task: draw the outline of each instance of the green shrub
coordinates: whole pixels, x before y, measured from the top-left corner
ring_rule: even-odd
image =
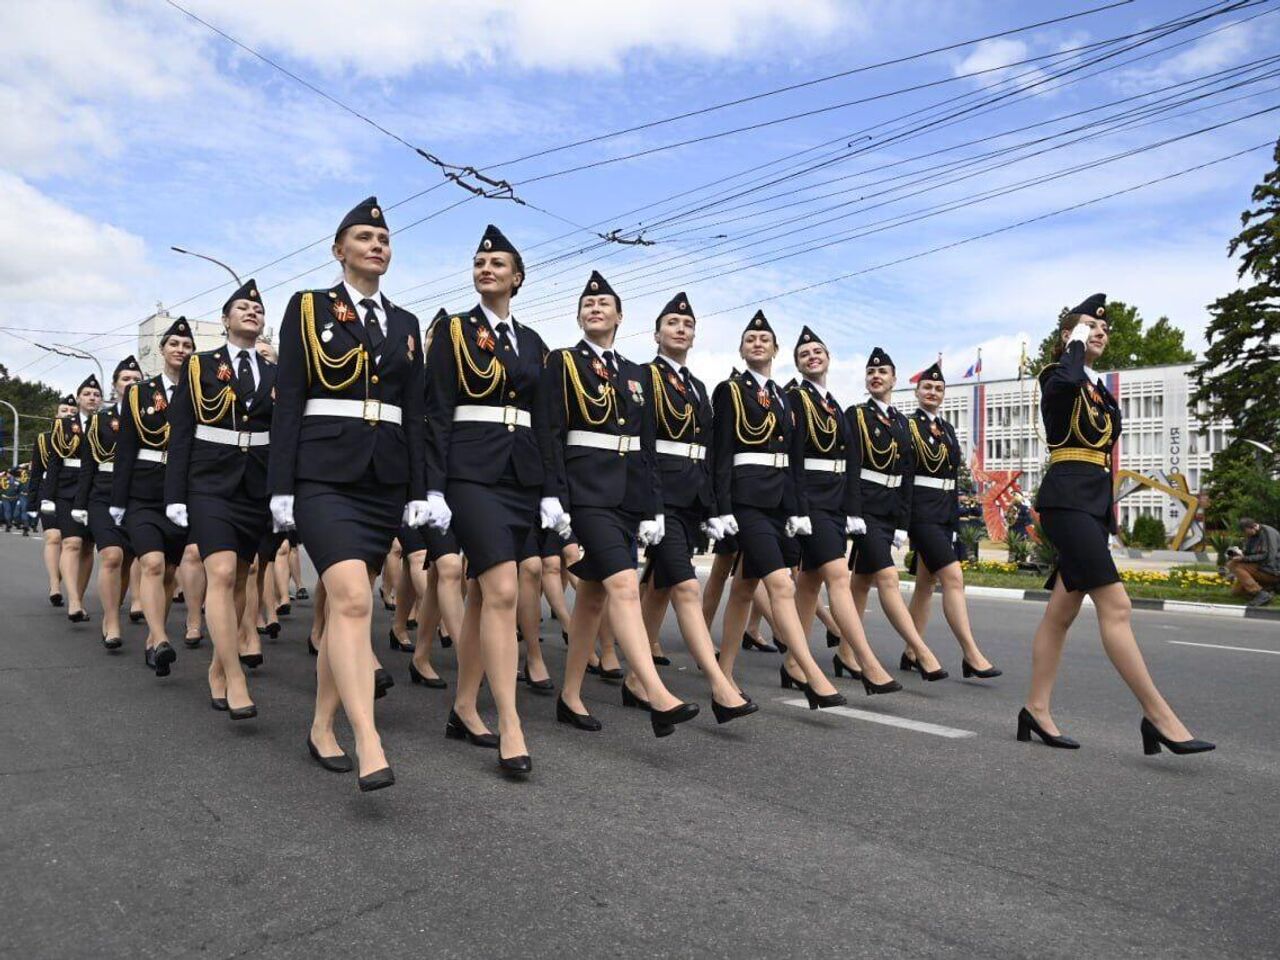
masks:
[[[1167,534],[1161,520],[1153,516],[1141,515],[1134,520],[1130,544],[1140,549],[1166,549],[1168,541]]]
[[[1007,534],[1006,542],[1008,553],[1008,562],[1016,564],[1026,563],[1029,559],[1031,551],[1031,543],[1029,538],[1010,527]]]

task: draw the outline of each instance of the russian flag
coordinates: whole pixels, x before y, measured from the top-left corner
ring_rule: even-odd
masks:
[[[982,361],[980,353],[975,363],[968,368],[963,378],[967,379],[982,373]]]

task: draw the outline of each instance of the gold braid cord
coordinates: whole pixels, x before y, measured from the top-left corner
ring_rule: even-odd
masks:
[[[735,410],[735,432],[739,442],[747,446],[767,444],[777,423],[777,416],[772,412],[768,413],[758,425],[752,425],[749,420],[742,397],[740,385],[734,380],[729,383]]]
[[[866,420],[866,409],[860,406],[857,411],[858,422],[862,440],[863,457],[873,470],[887,473],[898,458],[898,442],[890,430],[891,441],[886,447],[878,448],[873,444]]]
[[[496,356],[491,357],[488,364],[483,367],[479,366],[472,357],[467,347],[461,316],[453,316],[450,322],[450,333],[458,379],[458,389],[470,399],[483,399],[502,387],[506,379],[506,368]]]
[[[324,351],[316,330],[316,321],[313,291],[303,293],[301,304],[302,336],[309,385],[313,379],[318,379],[323,387],[330,392],[341,392],[353,383],[364,373],[366,378],[366,394],[367,398],[368,357],[363,345],[358,345],[337,358],[329,357]],[[331,381],[328,376],[341,377],[340,371],[348,364],[352,364],[350,374],[344,379]]]
[[[838,424],[836,418],[818,409],[806,390],[802,388],[798,391],[804,404],[809,441],[819,452],[826,453],[832,450],[838,437]]]
[[[48,443],[49,437],[44,434],[37,435],[37,445],[40,456],[42,468],[47,468],[49,457],[49,450]]]
[[[650,366],[657,421],[665,438],[675,441],[681,440],[693,425],[695,406],[691,401],[682,413],[677,413],[672,407],[663,382],[663,375],[657,364]],[[678,427],[672,425],[671,419],[677,423]]]
[[[100,413],[95,413],[91,420],[87,434],[88,443],[94,460],[100,464],[114,461],[115,443],[109,449],[105,446],[99,434],[99,421]]]
[[[1094,450],[1109,449],[1113,437],[1114,423],[1113,417],[1108,411],[1095,409],[1094,405],[1086,399],[1086,388],[1082,387],[1079,395],[1075,401],[1071,417],[1071,425],[1066,436],[1058,441],[1047,440],[1048,447],[1052,450],[1064,446],[1074,437],[1082,446]],[[1099,434],[1099,440],[1091,441],[1084,436],[1081,423],[1082,413],[1086,416],[1090,425]]]
[[[166,449],[169,440],[170,426],[166,421],[160,429],[149,428],[143,421],[139,398],[143,384],[139,383],[129,391],[129,407],[135,425],[144,444],[155,449]]]
[[[78,449],[80,441],[80,437],[74,434],[68,442],[63,435],[63,420],[57,420],[50,435],[53,450],[60,458],[65,459],[72,458]]]
[[[936,453],[932,451],[920,431],[916,420],[912,417],[909,421],[909,426],[913,439],[913,443],[919,458],[929,474],[937,474],[942,470],[949,460],[950,451],[948,446],[945,442],[938,444]]]
[[[606,422],[616,408],[616,393],[612,383],[607,381],[602,387],[598,396],[589,395],[580,377],[572,349],[561,349],[563,362],[565,383],[565,411],[566,419],[570,419],[569,400],[569,387],[571,383],[583,421],[590,426],[598,426]],[[593,417],[591,410],[601,411],[598,417]]]
[[[215,424],[221,421],[229,411],[234,415],[235,392],[230,385],[222,387],[212,400],[206,399],[201,391],[201,363],[198,355],[192,355],[188,365],[190,391],[194,410],[198,423],[207,425]]]

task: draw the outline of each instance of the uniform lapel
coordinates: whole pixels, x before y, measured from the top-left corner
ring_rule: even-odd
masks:
[[[335,327],[344,329],[347,334],[364,346],[367,351],[371,351],[371,345],[365,330],[362,317],[356,306],[348,295],[345,283],[340,283],[329,291],[330,308]],[[343,304],[350,312],[350,318],[344,322],[338,319],[339,304]]]

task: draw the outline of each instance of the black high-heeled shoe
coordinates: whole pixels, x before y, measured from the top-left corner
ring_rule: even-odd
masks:
[[[846,672],[852,680],[859,681],[863,679],[863,672],[849,666],[842,661],[838,652],[832,655],[833,670],[836,678],[841,678]]]
[[[392,767],[388,766],[358,778],[358,785],[360,792],[370,792],[388,787],[395,784],[395,777]]]
[[[406,630],[411,632],[417,630],[418,624],[417,619],[411,618],[406,621]]]
[[[625,676],[625,672],[620,668],[612,668],[608,669],[601,667],[599,670],[599,676],[604,682],[616,684],[621,682]]]
[[[287,616],[291,614],[291,605],[288,601],[277,606],[276,611],[277,616]]]
[[[530,755],[524,754],[508,758],[502,756],[499,743],[498,767],[505,775],[516,777],[524,777],[532,772],[532,763]]]
[[[268,627],[265,625],[262,626],[257,626],[256,629],[258,636],[268,636]]]
[[[664,655],[654,655],[652,658],[655,666],[668,666],[672,664],[670,658]]]
[[[926,682],[934,682],[949,678],[949,673],[941,667],[932,671],[926,671],[919,660],[912,661],[913,668]]]
[[[650,708],[650,715],[651,725],[655,736],[661,738],[672,735],[675,725],[691,720],[699,714],[699,707],[696,703],[684,702],[670,709],[661,711]]]
[[[224,712],[229,710],[228,702],[226,698],[219,698],[211,697],[210,703],[212,710]]]
[[[774,653],[778,652],[778,648],[772,643],[765,643],[756,639],[748,632],[744,632],[742,640],[742,646],[744,650],[759,652],[767,652]]]
[[[788,673],[785,664],[779,666],[780,686],[783,689],[795,689],[802,690],[808,686],[807,680],[797,680]]]
[[[155,670],[155,648],[151,647],[144,647],[144,662],[148,669]]]
[[[585,669],[587,674],[599,676],[601,672],[601,668],[598,664],[594,665],[588,663]]]
[[[649,701],[637,695],[628,687],[623,683],[621,690],[621,702],[624,707],[632,707],[645,710],[650,710],[651,708]]]
[[[828,648],[834,648],[839,646],[842,638],[830,630],[826,630],[826,641]]]
[[[1154,755],[1160,753],[1162,745],[1175,755],[1185,755],[1213,751],[1217,745],[1211,742],[1194,738],[1186,741],[1174,741],[1167,737],[1144,716],[1140,724],[1140,729],[1145,755]]]
[[[980,669],[973,666],[966,659],[962,659],[962,677],[966,679],[973,677],[979,679],[991,679],[1002,675],[1003,671],[994,667],[984,669]]]
[[[68,613],[67,618],[70,622],[75,623],[88,622],[91,618],[83,609],[74,613]]]
[[[1064,749],[1079,749],[1080,743],[1068,737],[1048,733],[1031,714],[1025,707],[1020,710],[1017,720],[1017,740],[1021,742],[1029,742],[1034,732],[1047,746]]]
[[[394,679],[390,673],[384,668],[379,667],[375,669],[374,682],[375,689],[373,698],[378,699],[386,696],[387,690],[394,686]]]
[[[806,684],[803,690],[810,710],[824,709],[843,705],[847,703],[847,699],[841,694],[837,692],[829,695],[821,695],[816,693],[810,685]]]
[[[309,593],[305,587],[298,587],[294,599],[297,601],[301,601],[310,599]]]
[[[256,705],[251,703],[248,706],[240,708],[229,708],[228,712],[230,719],[234,721],[250,719],[256,717],[258,713]]]
[[[388,636],[389,645],[391,650],[400,652],[411,653],[415,652],[416,646],[413,641],[402,642],[398,640],[393,630],[390,630]]]
[[[239,654],[238,659],[243,666],[250,668],[256,668],[262,665],[264,661],[264,657],[261,652],[256,654]]]
[[[200,646],[202,639],[202,633],[192,636],[184,636],[184,645],[189,649],[195,649]]]
[[[556,718],[558,722],[567,724],[581,730],[595,732],[602,730],[603,725],[599,720],[589,713],[579,714],[570,709],[561,697],[557,697]]]
[[[175,595],[173,599],[173,603],[177,605],[185,605],[185,593],[181,591]]]
[[[278,621],[266,624],[266,635],[273,640],[278,638],[281,632],[281,626]]]
[[[917,664],[915,660],[911,659],[905,651],[900,655],[899,670],[907,672],[915,672]]]
[[[354,767],[352,759],[344,752],[331,756],[322,755],[308,735],[307,745],[310,756],[323,768],[331,772],[344,773],[352,771]]]
[[[903,689],[902,684],[896,680],[891,679],[883,684],[878,684],[873,682],[864,674],[859,678],[867,695],[887,694],[896,692]]]
[[[119,649],[122,645],[122,638],[118,637],[109,637],[104,634],[102,638],[102,643],[105,649],[112,651]]]
[[[569,645],[569,638],[566,631],[562,629],[562,638],[565,645]]]
[[[437,630],[437,637],[439,644],[443,648],[450,648],[453,644],[453,640],[451,636],[443,634],[438,628]]]
[[[388,601],[384,592],[380,586],[379,591],[380,597],[385,609],[389,611],[394,611],[396,608],[396,604]]]
[[[497,749],[499,745],[499,738],[494,734],[490,733],[476,734],[469,729],[452,708],[446,723],[445,732],[446,738],[456,740],[465,740],[473,746]]]
[[[163,641],[153,648],[153,659],[156,677],[164,677],[169,675],[171,666],[176,660],[176,652],[167,641]]]
[[[315,645],[311,637],[309,635],[307,641],[309,655],[315,657],[319,655],[319,649]]]
[[[732,707],[723,705],[712,698],[712,710],[717,724],[723,724],[742,717],[758,712],[759,705],[747,699],[742,705]]]
[[[524,681],[529,688],[536,693],[544,695],[548,694],[555,689],[554,682],[548,677],[541,680],[533,680],[528,671],[527,662],[523,668]]]
[[[146,615],[141,611],[130,611],[127,618],[133,623],[138,623],[143,621]]]
[[[431,689],[445,689],[449,686],[444,679],[439,677],[428,677],[424,675],[416,668],[415,664],[411,661],[409,665],[409,674],[411,681],[414,685],[423,685]]]
[[[49,595],[49,601],[52,606],[57,607],[62,607],[64,602],[62,594],[60,592],[56,592]]]

